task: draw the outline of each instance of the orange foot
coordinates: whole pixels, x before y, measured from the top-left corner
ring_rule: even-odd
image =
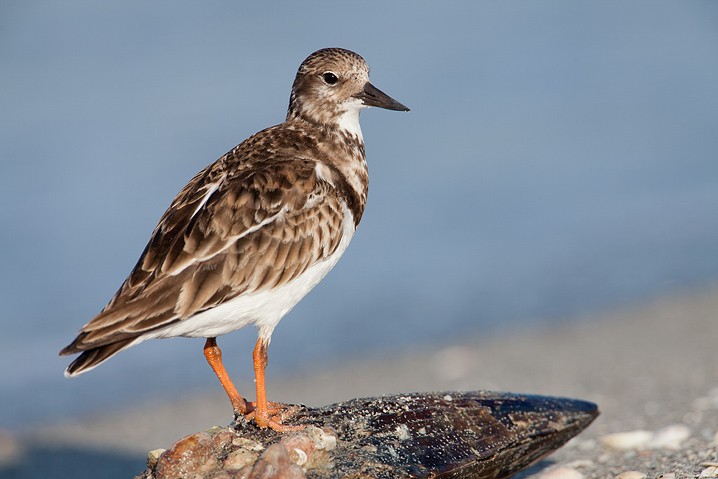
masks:
[[[260,428],[265,428],[269,427],[278,432],[287,432],[301,430],[305,426],[291,426],[283,425],[282,422],[296,414],[298,407],[277,403],[267,401],[265,383],[265,369],[267,365],[267,352],[268,340],[264,339],[260,337],[257,342],[253,354],[253,363],[255,375],[256,396],[257,400],[253,403],[247,403],[248,410],[244,417],[248,420],[254,420]]]
[[[261,428],[270,428],[280,433],[298,431],[303,429],[307,426],[301,425],[291,426],[283,424],[283,422],[290,419],[300,410],[300,406],[271,402],[266,402],[266,408],[262,407],[261,403],[247,402],[248,411],[243,417],[248,421],[253,421]]]

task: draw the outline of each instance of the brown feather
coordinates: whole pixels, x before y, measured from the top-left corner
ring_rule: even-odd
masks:
[[[83,352],[67,367],[67,375],[74,375],[97,365],[104,361],[121,350],[129,346],[133,339],[129,339],[115,342],[104,346],[88,350]]]
[[[160,221],[136,267],[107,307],[83,328],[77,339],[65,353],[94,349],[115,342],[129,340],[211,308],[242,294],[279,286],[296,278],[311,265],[327,257],[336,250],[341,238],[342,200],[330,184],[317,178],[314,161],[282,159],[251,170],[242,169],[232,174],[219,174],[234,158],[226,156],[195,177],[195,181],[212,181],[219,186],[206,200],[200,196],[213,190],[204,183],[184,188]],[[321,234],[314,234],[323,227],[322,222],[328,222]]]

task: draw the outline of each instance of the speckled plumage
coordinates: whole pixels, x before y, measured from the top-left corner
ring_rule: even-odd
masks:
[[[407,111],[406,107],[383,94],[368,83],[368,66],[359,55],[344,49],[323,49],[309,56],[301,65],[294,82],[286,121],[253,135],[196,175],[178,194],[155,229],[139,261],[108,305],[82,329],[77,337],[60,354],[81,353],[68,368],[65,375],[72,376],[88,371],[123,349],[148,339],[178,336],[210,338],[254,323],[267,344],[278,321],[332,268],[345,249],[362,216],[367,196],[368,177],[363,140],[358,122],[359,110],[371,106]]]

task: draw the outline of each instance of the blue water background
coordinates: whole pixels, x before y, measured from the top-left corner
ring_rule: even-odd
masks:
[[[718,281],[718,2],[704,1],[344,2],[8,1],[0,3],[0,226],[0,427],[64,419],[151,397],[176,396],[218,385],[202,359],[200,340],[153,341],[126,352],[76,381],[61,377],[68,360],[56,354],[108,300],[135,263],[160,215],[189,177],[252,133],[283,120],[293,75],[302,59],[319,47],[340,46],[356,50],[371,63],[373,83],[413,109],[409,114],[370,109],[361,116],[371,176],[369,203],[360,229],[345,257],[323,283],[278,326],[272,342],[270,375],[315,370],[354,358],[429,345],[636,304],[653,297],[706,287]],[[255,332],[248,329],[219,339],[234,375],[247,379]]]

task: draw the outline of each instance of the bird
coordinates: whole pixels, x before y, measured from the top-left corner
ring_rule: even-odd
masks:
[[[288,406],[267,401],[265,381],[269,342],[277,323],[333,268],[346,249],[362,217],[367,199],[368,174],[363,137],[359,121],[360,112],[369,106],[404,112],[410,109],[375,87],[369,80],[369,65],[360,55],[344,48],[324,48],[309,55],[301,64],[293,82],[285,122],[257,132],[198,173],[181,189],[161,218],[134,268],[108,304],[80,330],[74,341],[60,351],[60,355],[79,354],[65,370],[65,377],[75,377],[96,367],[119,352],[150,339],[180,337],[205,338],[204,356],[229,398],[235,417],[282,433],[293,428],[285,423]],[[225,368],[216,338],[248,325],[257,327],[257,341],[252,355],[257,401],[249,403],[237,390]]]

